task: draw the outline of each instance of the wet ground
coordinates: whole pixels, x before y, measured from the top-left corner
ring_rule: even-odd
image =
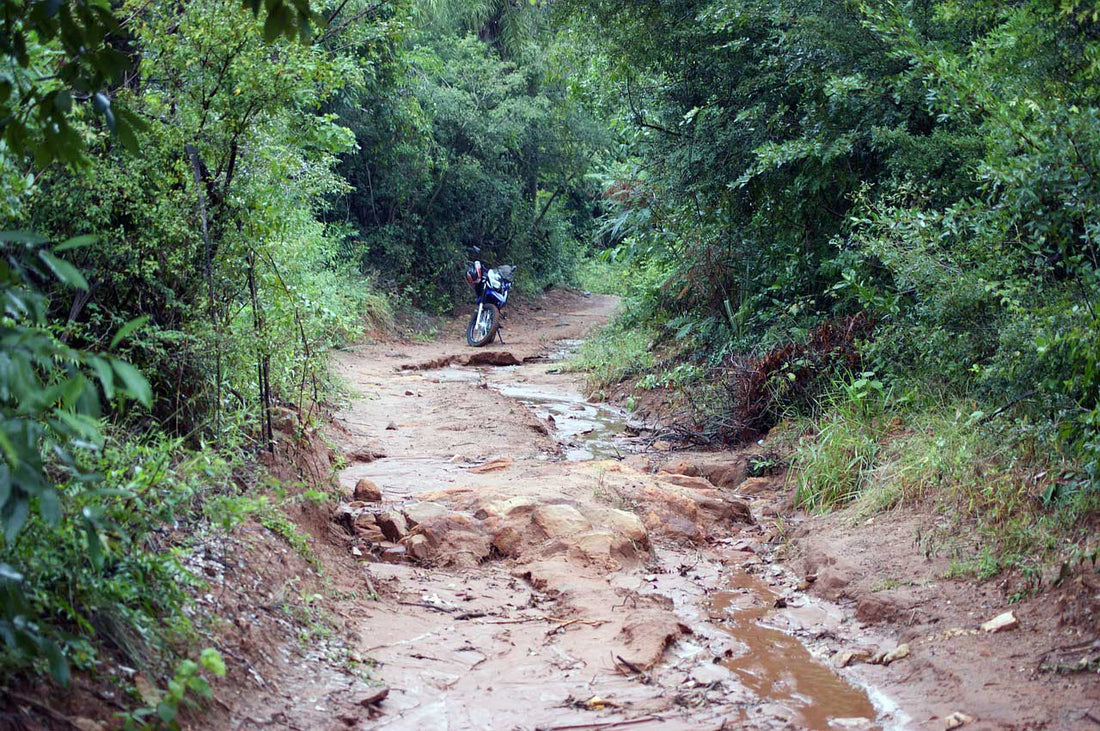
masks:
[[[613,301],[570,301],[549,328],[535,320],[524,335],[507,337],[518,366],[457,366],[427,349],[395,362],[368,350],[343,357],[343,372],[359,395],[342,415],[349,453],[371,456],[351,463],[340,475],[350,494],[365,479],[382,489],[381,503],[348,502],[349,545],[381,599],[356,605],[360,654],[371,666],[371,679],[390,689],[385,702],[351,724],[366,728],[884,728],[905,726],[905,716],[857,672],[839,671],[828,661],[846,619],[837,609],[797,591],[797,579],[764,558],[759,528],[733,484],[721,488],[701,477],[651,471],[644,455],[652,436],[615,406],[586,402],[580,391],[580,375],[564,372],[562,362],[588,328],[609,314]],[[379,536],[394,517],[403,525],[399,535]]]

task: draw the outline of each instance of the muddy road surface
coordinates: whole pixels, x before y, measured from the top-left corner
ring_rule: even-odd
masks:
[[[673,460],[642,426],[614,407],[586,402],[580,391],[581,375],[563,372],[562,360],[587,332],[612,315],[616,300],[559,290],[511,316],[501,342],[476,351],[465,346],[459,321],[430,344],[366,345],[338,354],[339,369],[354,395],[337,419],[337,436],[348,460],[339,477],[347,495],[331,526],[359,572],[339,610],[352,634],[352,656],[371,687],[313,677],[302,669],[292,702],[267,716],[281,724],[303,728],[466,729],[890,728],[907,726],[907,717],[857,669],[838,670],[832,660],[839,636],[856,631],[835,607],[802,594],[795,577],[768,559],[768,544],[778,538],[737,492],[746,479],[744,464],[733,458]]]

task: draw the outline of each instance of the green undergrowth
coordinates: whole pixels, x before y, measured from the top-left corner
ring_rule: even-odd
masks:
[[[862,522],[900,506],[920,504],[931,509],[935,518],[914,537],[928,555],[943,555],[953,559],[951,574],[988,578],[1014,568],[1029,576],[1040,576],[1044,567],[1084,559],[1096,560],[1095,523],[1100,514],[1100,494],[1074,461],[1062,453],[1043,421],[990,417],[962,398],[940,400],[909,393],[899,398],[871,374],[860,374],[836,385],[817,416],[794,419],[772,435],[772,440],[793,443],[788,481],[798,506],[820,513],[844,509],[852,522]]]
[[[653,338],[647,331],[627,326],[619,319],[606,326],[595,335],[586,340],[568,364],[569,369],[586,372],[586,391],[598,396],[626,380],[651,371],[656,363],[650,347]]]
[[[215,618],[196,619],[190,608],[193,596],[206,591],[206,578],[187,570],[188,557],[250,520],[264,526],[316,569],[320,568],[309,538],[291,517],[295,508],[305,503],[328,503],[334,498],[330,491],[277,482],[256,465],[244,444],[188,447],[181,438],[128,433],[109,436],[100,452],[90,450],[80,457],[97,480],[60,483],[63,511],[57,523],[44,520],[35,509],[14,541],[0,541],[0,563],[20,567],[22,594],[0,598],[21,601],[20,615],[34,618],[31,630],[47,646],[58,647],[65,664],[31,646],[0,645],[0,675],[10,678],[46,676],[65,681],[70,673],[102,674],[109,666],[124,665],[168,684],[163,700],[174,710],[184,699],[172,693],[174,675],[193,666],[188,657],[205,644]],[[138,706],[126,719],[128,727],[142,727],[152,720]],[[136,699],[142,695],[121,681],[123,694]],[[206,681],[189,680],[196,688]]]

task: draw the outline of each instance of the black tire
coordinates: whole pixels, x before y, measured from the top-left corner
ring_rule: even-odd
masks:
[[[479,347],[486,345],[492,341],[499,327],[500,319],[499,309],[496,305],[485,303],[481,310],[483,322],[478,328],[478,312],[476,311],[472,314],[466,333],[467,341],[470,346]]]

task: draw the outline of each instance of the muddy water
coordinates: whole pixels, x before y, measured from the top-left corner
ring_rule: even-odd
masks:
[[[831,729],[840,721],[846,726],[857,725],[867,727],[877,716],[876,710],[865,693],[850,686],[815,659],[801,642],[790,635],[759,623],[775,604],[777,597],[766,583],[757,577],[740,571],[726,577],[727,588],[712,594],[707,604],[709,618],[737,640],[742,649],[720,663],[735,674],[757,697],[778,702],[798,713],[798,725],[810,729]]]

